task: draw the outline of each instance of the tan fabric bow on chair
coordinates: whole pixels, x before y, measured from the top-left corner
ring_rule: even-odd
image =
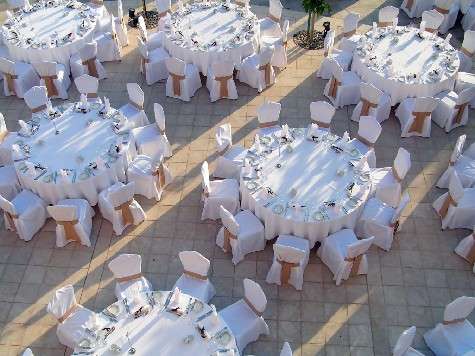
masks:
[[[406,5],[406,9],[410,11],[411,11],[414,3],[414,0],[407,0]]]
[[[291,269],[299,266],[299,263],[292,263],[285,261],[277,259],[276,259],[279,264],[281,265],[281,269],[280,280],[282,286],[288,284],[290,277],[291,273]]]
[[[156,184],[158,189],[160,190],[161,189],[165,186],[165,174],[163,166],[161,163],[151,175],[156,177],[156,181],[155,184]]]
[[[362,98],[361,97],[362,107],[360,114],[360,118],[362,116],[368,116],[370,109],[371,108],[375,109],[376,107],[377,109],[378,105],[377,103],[373,103],[366,99]]]
[[[378,27],[387,27],[392,25],[392,22],[379,22],[378,20]]]
[[[460,51],[466,55],[467,56],[471,58],[473,57],[474,53],[475,52],[470,52],[470,51],[463,47],[461,47]]]
[[[457,124],[460,124],[461,120],[462,120],[465,109],[469,103],[468,102],[454,106],[457,111],[455,115],[454,114],[453,122]]]
[[[78,304],[74,303],[62,316],[57,319],[59,323],[63,323],[70,315],[76,311],[79,306]]]
[[[48,97],[51,97],[58,96],[58,91],[56,86],[54,82],[55,79],[59,79],[58,78],[56,74],[54,75],[41,77],[44,81],[47,89]]]
[[[19,216],[14,214],[9,213],[9,212],[6,211],[4,212],[9,224],[11,229],[16,233],[18,234],[14,221],[14,219],[18,219]]]
[[[367,146],[371,148],[375,147],[374,146],[374,144],[363,137],[359,135],[357,135],[357,140],[358,140]]]
[[[444,15],[448,14],[449,12],[449,10],[448,9],[444,9],[436,6],[433,8],[440,13]]]
[[[311,119],[312,122],[316,124],[320,127],[326,128],[330,128],[330,123],[320,121],[316,119]]]
[[[342,33],[344,34],[342,35],[346,38],[348,38],[356,34],[356,29],[354,29],[354,30]]]
[[[228,89],[228,80],[230,80],[233,76],[231,75],[227,75],[229,76],[215,77],[215,80],[219,82],[220,88],[220,98],[225,98],[229,96]]]
[[[264,64],[260,66],[259,67],[259,71],[264,71],[265,77],[265,82],[266,86],[268,86],[270,85],[271,75],[271,67],[270,63],[266,63],[268,64]]]
[[[352,263],[351,271],[350,272],[350,276],[356,276],[358,273],[359,268],[363,255],[358,255],[358,256],[351,258],[346,257],[344,260]]]
[[[135,274],[127,276],[116,278],[116,281],[119,283],[127,282],[130,281],[142,278],[142,273],[139,273]]]
[[[126,202],[125,202],[118,206],[114,208],[117,211],[121,211],[122,216],[124,224],[125,225],[129,224],[133,224],[133,217],[132,213],[130,209],[130,205],[133,201],[134,200],[130,200]]]
[[[147,74],[146,64],[150,63],[150,60],[147,58],[141,56],[141,64],[145,80],[147,80],[147,76],[146,72]]]
[[[444,219],[446,216],[451,205],[452,206],[457,207],[457,203],[453,198],[449,192],[443,204],[439,210],[438,213],[441,218]]]
[[[172,78],[173,86],[173,92],[175,96],[181,96],[181,81],[185,79],[185,75],[179,75],[171,72],[169,73]]]
[[[338,87],[342,84],[333,76],[332,76],[329,90],[329,94],[332,98],[336,98]]]
[[[426,119],[430,114],[431,116],[431,112],[411,112],[414,117],[414,119],[408,131],[409,132],[416,132],[422,135],[423,127]]]
[[[16,95],[15,84],[14,80],[19,78],[18,77],[18,76],[14,74],[8,73],[3,73],[3,74],[5,77],[7,83],[8,91],[13,94]]]
[[[250,301],[245,297],[243,299],[245,302],[249,307],[256,315],[256,316],[260,317],[264,314],[263,313],[258,311]]]
[[[57,221],[57,225],[63,226],[65,232],[66,238],[69,241],[75,241],[81,243],[81,240],[75,229],[74,225],[78,224],[78,220],[74,220],[70,221]]]
[[[226,252],[230,252],[232,249],[230,240],[237,240],[237,236],[233,235],[225,226],[224,229],[224,239],[223,250]]]
[[[87,66],[89,75],[93,76],[94,77],[99,78],[95,61],[96,61],[96,57],[95,57],[82,61],[83,66],[84,65]]]
[[[206,280],[209,278],[205,275],[202,275],[198,273],[186,270],[184,270],[184,274],[193,278],[199,279],[202,280]]]

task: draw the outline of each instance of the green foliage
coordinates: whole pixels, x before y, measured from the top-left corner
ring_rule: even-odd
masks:
[[[315,14],[319,16],[323,15],[326,11],[327,12],[331,11],[331,6],[324,0],[302,0],[302,4],[306,12],[310,14]]]

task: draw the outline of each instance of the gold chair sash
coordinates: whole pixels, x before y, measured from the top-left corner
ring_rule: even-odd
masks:
[[[57,319],[59,323],[63,323],[72,313],[76,311],[76,309],[80,306],[76,303],[72,305],[62,316]]]
[[[409,132],[418,132],[416,133],[422,134],[424,123],[427,117],[431,115],[431,112],[411,112],[414,117],[414,119],[408,131]]]
[[[269,13],[268,16],[268,18],[277,23],[281,22],[280,21],[280,18],[278,18]]]
[[[311,121],[319,126],[319,127],[328,128],[330,127],[330,123],[323,122],[316,119],[311,119]]]
[[[281,265],[281,273],[280,278],[281,286],[287,285],[289,281],[291,273],[291,269],[299,266],[301,264],[297,263],[292,263],[285,261],[277,259],[276,258],[277,262]]]
[[[36,113],[44,110],[47,108],[46,104],[44,104],[38,107],[34,108],[31,109],[32,113]]]
[[[4,75],[7,82],[8,91],[13,94],[16,95],[15,84],[14,80],[19,78],[18,77],[18,76],[14,74],[4,72],[3,75]]]
[[[335,99],[336,98],[338,87],[342,84],[333,76],[332,76],[330,84],[329,93],[330,96]]]
[[[369,141],[365,138],[359,135],[357,135],[357,140],[358,140],[367,146],[371,148],[375,147],[374,146],[374,143],[373,143]]]
[[[358,255],[358,256],[351,258],[345,257],[345,261],[352,263],[351,271],[350,272],[350,276],[356,276],[358,273],[359,268],[363,255]]]
[[[130,105],[131,105],[137,109],[139,111],[143,110],[143,105],[141,105],[131,100],[129,100]]]
[[[98,98],[98,94],[96,93],[86,93],[86,97],[89,99],[93,99]]]
[[[457,111],[455,115],[454,114],[453,122],[459,124],[460,124],[463,117],[463,114],[468,104],[468,103],[469,102],[458,105],[456,105],[455,108]]]
[[[471,58],[472,56],[473,58],[474,52],[470,52],[470,51],[463,47],[461,47],[460,51],[466,55]]]
[[[444,9],[436,6],[433,8],[440,13],[444,15],[448,14],[449,12],[449,10],[448,9]]]
[[[457,205],[457,203],[453,198],[449,192],[441,207],[438,211],[439,216],[443,219],[445,218],[451,205],[456,207]]]
[[[371,108],[375,109],[378,105],[377,103],[373,103],[366,99],[362,98],[361,97],[362,107],[360,114],[360,118],[362,116],[368,116],[370,109]]]
[[[256,315],[257,316],[259,317],[263,315],[263,313],[258,311],[250,301],[245,297],[243,299],[245,302],[249,307]]]
[[[170,10],[169,9],[165,11],[157,14],[159,20],[160,19],[163,17],[165,17],[169,12],[170,14]]]
[[[397,231],[399,227],[399,220],[398,220],[394,223],[390,223],[389,227],[390,226],[392,229],[393,227],[393,233],[394,235]]]
[[[406,5],[406,9],[410,11],[411,11],[413,6],[414,0],[407,0]]]
[[[173,92],[175,96],[181,96],[181,81],[185,79],[185,75],[179,75],[171,72],[169,73],[172,78],[173,86]]]
[[[432,33],[435,33],[439,30],[436,28],[431,28],[427,27],[426,29],[425,27],[425,31]]]
[[[208,278],[207,276],[199,274],[199,273],[194,272],[186,270],[184,270],[184,274],[193,278],[199,279],[202,280],[207,280]]]
[[[443,325],[449,325],[463,322],[464,320],[465,322],[465,318],[458,318],[460,319],[447,320],[449,321],[445,320],[443,321]]]
[[[265,82],[266,86],[268,86],[270,85],[271,75],[271,67],[270,63],[266,63],[268,64],[264,64],[260,66],[259,67],[259,71],[264,71],[265,78]]]
[[[3,143],[3,142],[9,134],[9,131],[7,130],[0,132],[0,144]]]
[[[150,63],[150,60],[148,58],[142,57],[141,58],[141,64],[143,72],[143,73],[145,80],[147,80],[147,76],[146,72],[147,74],[146,64]]]
[[[142,273],[138,273],[136,274],[135,274],[127,276],[116,278],[116,280],[118,283],[127,282],[133,280],[140,279],[142,277]]]
[[[392,173],[394,177],[399,183],[402,182],[402,178],[399,176],[397,171],[394,165],[392,167]]]
[[[99,78],[99,77],[96,65],[96,57],[94,57],[83,61],[82,62],[83,65],[87,66],[88,70],[88,74],[94,77]]]
[[[269,122],[259,123],[259,128],[265,128],[275,126],[276,126],[280,123],[277,121],[271,121]]]
[[[15,232],[17,233],[17,230],[14,221],[16,218],[17,220],[19,216],[15,214],[12,214],[6,211],[5,210],[5,215],[7,219],[11,229]]]
[[[131,224],[133,224],[133,217],[132,213],[130,209],[130,205],[133,201],[133,199],[130,200],[125,202],[118,206],[113,209],[117,211],[119,211],[120,209],[121,212],[124,225]]]
[[[215,77],[215,80],[219,82],[220,90],[220,98],[225,98],[229,96],[228,87],[228,81],[234,76],[232,75],[227,75],[229,76]]]
[[[343,35],[345,38],[348,38],[356,34],[356,29],[346,32],[344,32]]]
[[[233,234],[224,226],[224,237],[223,250],[226,252],[230,252],[232,249],[231,245],[230,240],[237,240],[237,236]]]
[[[54,82],[55,79],[58,79],[57,74],[50,76],[46,76],[40,77],[44,80],[46,88],[47,88],[48,97],[51,97],[58,96],[58,90]]]
[[[151,175],[156,177],[156,181],[155,184],[156,184],[158,189],[160,190],[161,189],[165,186],[165,176],[164,171],[163,164],[160,164],[157,168]]]
[[[387,27],[392,25],[392,22],[390,21],[385,22],[383,21],[378,21],[378,27]]]
[[[70,221],[57,221],[57,224],[64,227],[66,238],[69,241],[75,241],[81,244],[81,240],[74,226],[78,223],[78,220],[74,220]]]
[[[103,0],[90,0],[91,3],[95,5],[100,5],[102,6],[103,4]]]

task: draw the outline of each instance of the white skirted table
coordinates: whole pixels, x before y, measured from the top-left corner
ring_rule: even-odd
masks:
[[[196,65],[200,72],[206,75],[209,67],[214,61],[230,60],[238,67],[241,60],[257,51],[259,46],[259,29],[257,17],[247,8],[238,5],[219,2],[196,2],[191,4],[187,4],[184,8],[172,13],[169,23],[165,26],[165,46],[170,55]]]
[[[89,103],[89,108],[83,113],[80,109],[81,103],[57,106],[54,110],[58,113],[56,119],[46,112],[37,113],[17,135],[17,139],[10,138],[9,142],[14,144],[11,148],[16,170],[22,187],[31,190],[50,204],[66,198],[86,198],[92,206],[96,204],[100,191],[119,181],[125,181],[125,175],[128,165],[136,155],[135,145],[131,142],[130,131],[117,129],[122,117],[119,111],[112,108],[106,114],[103,103]]]
[[[156,291],[142,293],[131,301],[127,301],[127,310],[123,301],[116,302],[108,307],[98,316],[95,325],[90,326],[79,346],[74,353],[78,355],[130,355],[133,349],[135,355],[187,356],[210,355],[239,355],[234,336],[228,327],[211,306],[184,293],[180,293],[179,301],[170,302],[171,292],[165,292]],[[172,311],[178,307],[178,311]]]
[[[368,164],[353,144],[325,131],[319,130],[313,138],[308,138],[307,129],[290,129],[289,139],[284,143],[280,130],[260,137],[261,154],[254,144],[246,158],[246,163],[241,178],[242,208],[252,210],[265,224],[265,235],[267,239],[272,239],[280,234],[294,234],[308,239],[312,248],[317,241],[321,241],[330,234],[345,228],[353,228],[360,213],[370,193],[371,187]]]
[[[56,1],[41,1],[34,3],[30,9],[17,12],[13,18],[7,20],[2,27],[4,41],[12,59],[31,63],[41,61],[54,61],[69,66],[69,57],[83,47],[85,43],[92,41],[97,20],[101,13],[101,9],[95,9],[81,3],[73,1]]]
[[[444,90],[451,90],[455,82],[460,63],[456,50],[448,43],[436,35],[416,28],[390,26],[389,27],[373,29],[361,37],[353,56],[352,71],[356,72],[364,82],[370,83],[391,96],[391,105],[394,105],[409,97],[432,97]]]

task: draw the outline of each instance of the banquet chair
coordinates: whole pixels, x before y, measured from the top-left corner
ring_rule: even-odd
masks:
[[[4,213],[4,220],[6,229],[15,232],[23,241],[30,241],[33,237],[43,226],[46,220],[46,204],[39,196],[28,190],[21,190],[13,199],[9,200],[0,195],[0,207]]]
[[[292,350],[289,343],[288,342],[284,342],[283,346],[280,352],[279,356],[291,356],[293,355]]]
[[[311,123],[318,125],[319,129],[330,131],[331,122],[337,110],[329,103],[325,101],[318,101],[316,102],[310,102],[310,109]]]
[[[177,58],[171,57],[165,60],[166,66],[169,73],[166,85],[166,96],[172,97],[180,99],[184,101],[190,101],[196,92],[202,85],[198,69],[193,63],[187,63]]]
[[[460,241],[458,245],[456,247],[454,252],[461,257],[470,263],[470,264],[473,268],[475,265],[475,224],[472,233]]]
[[[358,237],[364,239],[374,237],[373,244],[386,251],[390,250],[395,235],[398,230],[400,217],[403,211],[410,202],[409,194],[406,191],[400,198],[399,204],[394,208],[377,198],[372,198],[367,202],[361,215],[356,225],[355,232]]]
[[[343,71],[342,67],[334,60],[330,58],[328,64],[331,74],[331,78],[324,87],[324,95],[329,98],[333,105],[337,108],[348,105],[357,104],[360,99],[360,85],[361,81],[357,74],[351,71]]]
[[[27,350],[26,348],[22,354],[22,356],[34,356],[34,355],[30,348],[27,348]]]
[[[421,23],[425,24],[424,30],[434,34],[437,34],[440,27],[444,20],[444,15],[434,9],[430,10],[427,10],[422,13],[422,18]]]
[[[461,24],[464,31],[471,30],[475,30],[475,4],[469,6],[461,21]]]
[[[38,113],[43,112],[47,110],[48,97],[47,88],[44,86],[35,86],[25,92],[24,97],[25,104],[28,106],[32,113],[32,115]]]
[[[460,70],[457,74],[457,77],[455,85],[454,91],[458,94],[463,90],[470,87],[475,87],[475,74],[466,72],[461,72]],[[475,108],[475,97],[471,100],[470,105],[471,108]]]
[[[86,95],[88,101],[98,102],[102,102],[98,95],[98,91],[99,81],[97,77],[91,76],[87,74],[84,74],[74,79],[74,82],[79,93]]]
[[[343,229],[326,237],[317,251],[317,254],[325,265],[328,267],[333,274],[336,285],[340,285],[342,280],[347,280],[349,277],[363,274],[367,274],[368,268],[368,263],[365,253],[370,247],[374,240],[374,236],[363,240],[358,240],[352,229]]]
[[[464,188],[475,187],[475,158],[467,155],[461,154],[466,140],[466,134],[460,136],[457,140],[450,158],[448,166],[435,185],[440,188],[448,188],[449,182],[452,172],[456,171]],[[475,151],[475,142],[471,145],[471,149]]]
[[[0,166],[0,195],[4,197],[5,199],[10,200],[14,198],[20,191],[20,186],[17,174],[15,168],[13,164],[9,164]]]
[[[353,53],[361,37],[362,36],[356,33],[360,17],[358,13],[351,12],[343,18],[343,36],[339,42],[338,47],[341,50],[346,52]]]
[[[468,11],[470,7],[475,6],[475,0],[461,0],[459,1],[460,5],[460,11],[462,14],[466,14]]]
[[[279,124],[279,120],[281,108],[281,104],[277,102],[270,101],[262,103],[257,109],[257,118],[259,125],[259,134],[269,135],[270,134],[277,130],[282,130]]]
[[[460,63],[459,72],[472,72],[473,57],[475,53],[475,30],[469,30],[465,32],[463,41],[461,47],[458,52],[459,60],[460,58]]]
[[[17,132],[11,132],[7,129],[4,116],[0,111],[0,165],[12,165],[13,163],[11,146],[18,140],[18,136]]]
[[[208,277],[208,273],[210,266],[210,260],[205,257],[197,251],[181,251],[179,254],[179,258],[182,264],[184,271],[175,284],[173,289],[177,288],[184,293],[207,303],[213,298],[216,293],[215,288]]]
[[[86,199],[65,199],[57,202],[57,204],[48,206],[47,210],[49,214],[57,223],[56,230],[56,247],[64,247],[70,242],[74,241],[89,247],[91,246],[90,237],[92,229],[92,217],[96,215]]]
[[[51,314],[58,322],[56,333],[60,343],[72,349],[76,348],[83,339],[88,337],[86,329],[94,324],[97,316],[94,312],[77,303],[74,293],[74,289],[72,285],[66,285],[55,291],[53,296],[47,306],[47,312]]]
[[[157,27],[159,31],[163,31],[165,29],[165,25],[170,22],[171,15],[170,17],[171,11],[171,0],[155,0],[155,5],[157,10],[159,21],[158,20],[158,25]]]
[[[233,77],[234,68],[234,64],[231,60],[214,61],[208,70],[207,75],[206,85],[209,91],[210,95],[210,101],[214,102],[220,99],[226,98],[229,99],[238,99],[238,95],[235,83]]]
[[[238,349],[242,352],[248,344],[257,340],[261,334],[269,335],[269,327],[262,316],[267,306],[267,299],[260,285],[246,277],[243,281],[244,289],[244,297],[236,302],[226,307],[218,313],[231,330],[236,342]]]
[[[119,108],[120,113],[126,118],[130,128],[135,128],[143,126],[148,125],[150,122],[144,110],[144,105],[145,95],[143,91],[137,83],[127,83],[127,91],[129,99],[129,102]]]
[[[274,255],[272,264],[266,278],[266,282],[270,284],[276,284],[282,286],[289,284],[298,290],[302,290],[304,272],[309,260],[310,249],[308,240],[290,235],[279,235],[279,236],[273,246]]]
[[[324,58],[317,73],[317,77],[327,80],[330,79],[332,74],[331,69],[331,65],[329,65],[329,61],[332,60],[336,61],[341,67],[345,71],[349,70],[352,59],[353,54],[351,52],[347,52],[334,48],[335,30],[329,30],[324,40]]]
[[[218,232],[216,239],[216,243],[225,253],[232,252],[232,261],[235,266],[244,259],[245,255],[250,253],[264,250],[266,242],[264,234],[264,227],[260,220],[249,210],[245,210],[238,212],[235,216],[221,205],[219,208],[220,217],[223,225]]]
[[[402,332],[397,341],[393,349],[393,356],[423,356],[425,355],[411,347],[416,334],[416,326],[411,326],[411,327]]]
[[[128,41],[128,33],[127,26],[124,20],[123,8],[122,4],[122,0],[117,0],[117,17],[114,18],[115,26],[116,31],[119,43],[122,47],[128,46],[129,42]]]
[[[475,220],[475,188],[463,188],[462,184],[456,171],[453,171],[449,183],[449,191],[443,194],[435,200],[432,206],[440,218],[441,220],[441,227],[443,230],[447,228],[451,229],[462,228],[471,229]]]
[[[431,329],[424,334],[424,340],[427,345],[435,355],[469,355],[475,348],[475,328],[467,318],[473,311],[475,307],[475,297],[462,296],[449,303],[445,308],[442,322],[437,324],[435,328]]]
[[[400,9],[393,6],[386,6],[382,8],[381,8],[378,13],[378,27],[386,27],[394,25],[394,24],[397,25],[398,21],[399,10]]]
[[[100,32],[94,39],[97,44],[97,59],[101,62],[116,61],[120,61],[122,57],[121,48],[118,38],[115,26],[117,26],[113,15],[110,15],[110,21],[104,32]]]
[[[389,118],[391,107],[391,98],[382,91],[374,86],[373,84],[361,82],[360,87],[360,91],[361,97],[359,102],[356,106],[352,113],[351,120],[358,122],[361,116],[374,116],[378,122],[381,123]]]
[[[141,38],[147,47],[149,51],[153,50],[159,47],[163,47],[164,37],[164,32],[160,31],[154,32],[149,34],[147,30],[144,18],[140,15],[138,18],[138,27]]]
[[[9,9],[13,10],[14,11],[18,11],[22,9],[28,9],[31,7],[30,4],[29,0],[7,0],[8,5]]]
[[[98,206],[103,218],[111,222],[116,235],[120,236],[128,225],[137,225],[145,220],[146,215],[139,203],[133,198],[135,190],[135,184],[132,182],[125,185],[121,182],[118,182],[100,192],[98,199]]]
[[[274,54],[275,48],[267,46],[261,48],[259,53],[255,53],[245,58],[242,63],[240,69],[237,74],[237,79],[242,82],[258,90],[259,93],[268,87],[274,84],[276,80],[274,70],[271,64],[271,61]]]
[[[407,14],[409,18],[418,18],[422,16],[423,12],[432,9],[434,2],[434,0],[403,0],[403,1],[400,8]]]
[[[5,59],[10,59],[9,51],[7,46],[6,45],[5,41],[0,35],[0,57],[7,58]],[[0,76],[0,80],[3,80],[3,78],[4,77]]]
[[[469,110],[468,105],[475,97],[475,87],[470,87],[463,90],[458,94],[453,91],[445,91],[440,93],[435,96],[439,100],[438,104],[432,113],[432,119],[436,124],[447,132],[448,132],[457,127],[466,125],[469,118]]]
[[[374,145],[378,138],[382,130],[382,128],[378,121],[372,116],[364,116],[360,117],[358,133],[356,138],[351,140],[350,143],[352,147],[357,149],[363,156],[366,156],[368,164],[370,168],[376,168],[376,155],[374,149]]]
[[[165,129],[165,116],[163,108],[160,104],[154,102],[154,109],[155,123],[135,128],[131,131],[139,154],[148,156],[151,158],[157,159],[161,156],[168,158],[172,156],[172,149],[167,137]]]
[[[271,65],[278,68],[282,71],[286,67],[288,62],[287,49],[288,40],[289,24],[290,26],[289,20],[285,20],[283,24],[282,31],[282,37],[276,37],[266,36],[260,38],[260,45],[263,46],[274,47],[274,53],[271,60]]]
[[[216,130],[215,136],[217,148],[219,155],[216,161],[216,166],[213,173],[213,177],[222,178],[233,178],[239,181],[241,169],[243,165],[244,159],[248,151],[240,145],[233,145],[231,125],[227,123],[219,126]]]
[[[165,187],[170,184],[173,178],[169,169],[163,161],[163,156],[159,156],[154,158],[144,155],[137,155],[127,168],[127,179],[129,183],[132,182],[135,184],[135,193],[144,196],[148,199],[155,199],[156,201],[160,201],[162,195]]]
[[[413,136],[430,137],[431,133],[432,112],[438,106],[438,100],[431,97],[419,97],[415,98],[407,98],[403,100],[395,111],[395,115],[399,120],[401,128],[401,137],[411,137]]]
[[[140,255],[136,254],[120,254],[108,263],[108,268],[113,274],[116,281],[115,290],[115,294],[118,300],[128,299],[130,302],[138,293],[154,290],[151,284],[142,274],[142,259]]]
[[[168,78],[168,71],[166,65],[166,61],[170,56],[163,48],[159,47],[151,51],[148,50],[147,47],[140,37],[137,37],[138,47],[141,58],[140,61],[140,71],[144,74],[145,80],[148,85],[151,85],[159,81],[164,80]]]
[[[282,14],[283,6],[279,0],[269,0],[269,11],[268,15],[264,18],[259,20],[260,37],[282,37],[282,31],[280,25]]]
[[[443,21],[439,28],[439,33],[444,34],[448,32],[454,26],[457,19],[458,14],[459,10],[459,2],[455,0],[434,0],[434,9],[441,13],[444,17]]]
[[[4,90],[5,96],[16,96],[19,98],[23,98],[25,92],[30,89],[30,88],[39,84],[40,80],[36,72],[31,64],[26,63],[19,61],[15,62],[0,56],[0,73],[2,73]]]
[[[68,99],[68,95],[67,91],[71,84],[71,82],[66,67],[62,64],[54,62],[43,61],[39,62],[33,63],[33,65],[40,78],[40,85],[47,88],[49,98],[55,98]]]
[[[71,56],[70,61],[71,73],[74,79],[84,74],[90,75],[99,79],[103,79],[107,78],[107,73],[105,69],[101,63],[97,58],[98,48],[97,49],[98,44],[95,42],[87,43],[76,53]]]

